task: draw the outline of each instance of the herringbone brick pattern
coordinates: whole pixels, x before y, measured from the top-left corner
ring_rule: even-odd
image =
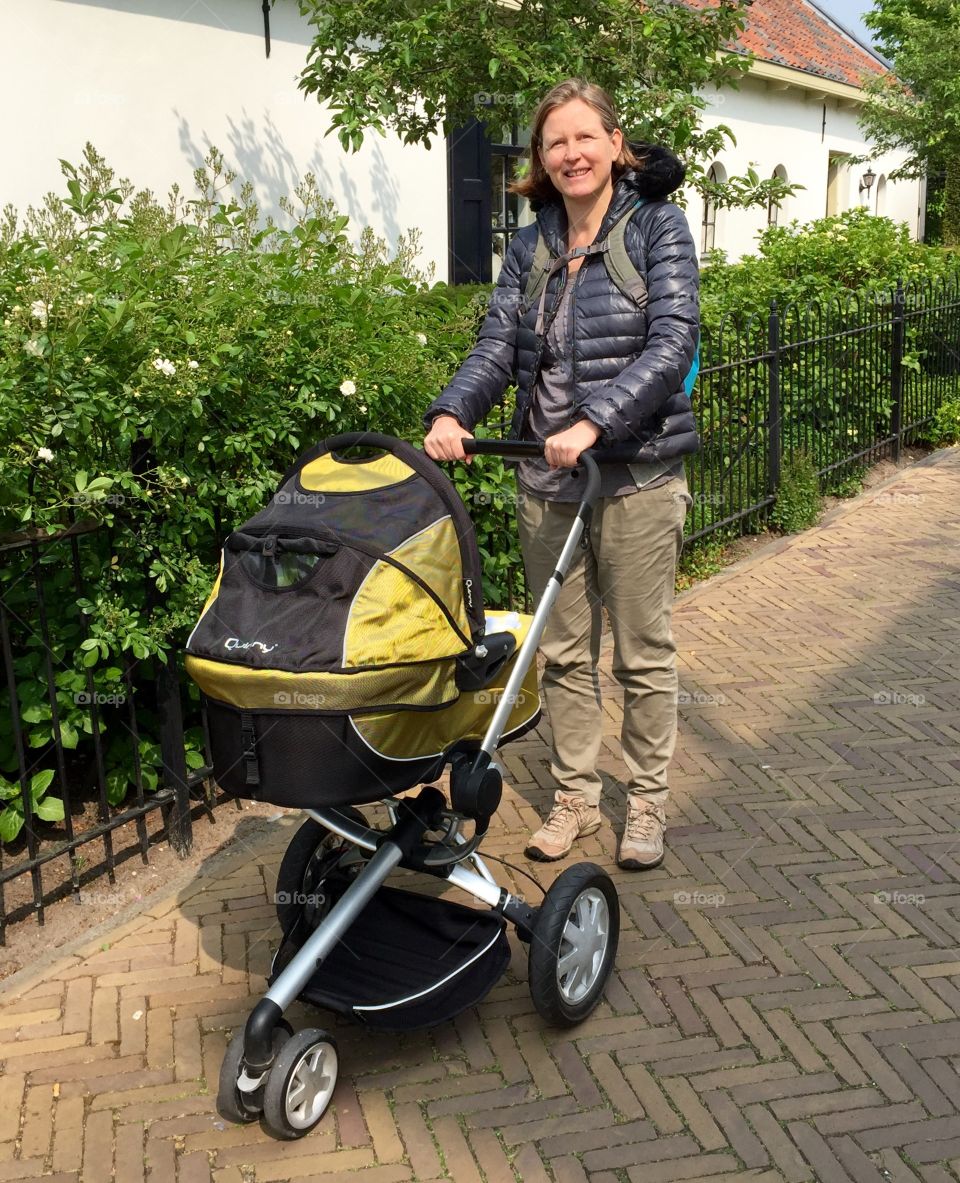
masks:
[[[960,759],[960,451],[911,470],[817,529],[691,593],[677,606],[682,725],[675,766],[667,860],[643,876],[615,872],[623,903],[623,934],[617,971],[601,1010],[574,1032],[547,1031],[531,1006],[519,944],[510,974],[477,1010],[425,1035],[393,1037],[337,1026],[344,1066],[334,1110],[307,1140],[281,1145],[254,1126],[224,1127],[212,1098],[227,1033],[243,1020],[262,983],[277,934],[270,901],[275,867],[292,828],[286,821],[269,851],[243,853],[228,872],[152,910],[19,993],[0,995],[0,1179],[218,1183],[351,1179],[371,1183],[415,1180],[634,1183],[710,1180],[942,1183],[960,1178],[960,893],[957,886]],[[519,863],[525,834],[551,795],[543,743],[533,736],[504,751],[512,782],[489,850]],[[583,854],[612,868],[623,798],[616,784],[618,712],[608,685],[607,822]],[[545,883],[558,869],[532,867]]]

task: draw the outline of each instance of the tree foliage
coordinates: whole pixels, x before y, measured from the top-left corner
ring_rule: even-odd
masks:
[[[750,65],[750,56],[731,50],[744,26],[750,0],[727,0],[699,9],[671,0],[600,0],[588,5],[579,0],[313,0],[297,0],[315,32],[299,87],[328,104],[333,129],[346,149],[359,149],[366,131],[395,132],[404,142],[429,145],[433,136],[452,132],[475,118],[490,124],[527,123],[541,96],[563,77],[582,76],[600,85],[615,97],[628,137],[670,145],[688,162],[688,181],[706,193],[708,165],[735,137],[726,125],[701,125],[713,87],[735,87]],[[749,206],[788,195],[795,187],[751,174],[709,188],[718,205]]]
[[[944,240],[951,245],[960,244],[960,72],[956,69],[960,54],[960,0],[876,0],[874,9],[865,18],[880,52],[892,62],[893,72],[869,81],[865,88],[870,96],[861,116],[861,126],[879,151],[904,150],[910,154],[905,164],[890,175],[894,177],[920,177],[926,172],[947,171],[944,218]]]

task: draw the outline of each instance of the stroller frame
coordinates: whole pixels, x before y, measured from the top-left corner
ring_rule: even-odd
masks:
[[[317,1124],[332,1099],[338,1066],[335,1041],[326,1032],[313,1029],[293,1034],[283,1017],[398,865],[429,873],[463,890],[511,923],[530,948],[531,995],[540,1014],[557,1025],[571,1026],[585,1018],[598,1004],[612,969],[619,931],[617,894],[607,873],[591,863],[579,863],[562,872],[538,908],[500,887],[477,851],[502,793],[502,770],[493,757],[569,567],[587,531],[601,482],[594,456],[585,451],[586,486],[573,526],[538,606],[478,749],[453,766],[450,810],[442,791],[425,784],[416,796],[386,799],[392,825],[388,831],[366,828],[345,808],[308,809],[304,812],[330,834],[371,856],[299,949],[281,969],[230,1044],[221,1070],[218,1106],[222,1115],[236,1121],[252,1121],[261,1115],[268,1131],[281,1138],[301,1137]],[[464,451],[520,458],[543,454],[541,444],[464,439]],[[476,820],[476,833],[467,841],[459,831],[467,818]],[[426,843],[425,836],[444,828],[440,837]],[[478,659],[487,656],[482,643],[475,648]]]

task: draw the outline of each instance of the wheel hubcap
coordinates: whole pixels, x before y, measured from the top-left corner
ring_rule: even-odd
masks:
[[[337,1078],[337,1053],[329,1043],[319,1043],[310,1048],[302,1055],[291,1074],[286,1097],[287,1118],[293,1128],[306,1129],[319,1119],[331,1098]]]
[[[570,1004],[577,1004],[587,996],[597,982],[603,963],[609,936],[609,908],[605,897],[598,889],[592,888],[581,893],[575,900],[565,924],[557,966],[557,979],[561,996]]]

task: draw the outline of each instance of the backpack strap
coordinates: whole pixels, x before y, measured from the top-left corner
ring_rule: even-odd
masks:
[[[632,299],[642,308],[647,304],[647,292],[645,280],[630,258],[625,245],[626,228],[635,211],[649,199],[639,198],[616,222],[602,242],[576,248],[557,257],[552,256],[543,234],[539,231],[533,259],[526,283],[520,312],[522,316],[537,301],[539,305],[536,326],[537,337],[542,336],[544,329],[546,293],[550,278],[574,259],[583,256],[602,253],[609,276],[622,293]]]
[[[645,279],[630,257],[625,244],[626,229],[635,211],[646,202],[647,198],[639,198],[614,225],[609,232],[606,239],[609,247],[603,258],[610,278],[622,293],[636,302],[641,309],[647,305],[648,295]]]
[[[526,282],[521,309],[521,315],[530,308],[546,286],[551,270],[552,257],[543,234],[538,227],[538,235],[532,263]]]

